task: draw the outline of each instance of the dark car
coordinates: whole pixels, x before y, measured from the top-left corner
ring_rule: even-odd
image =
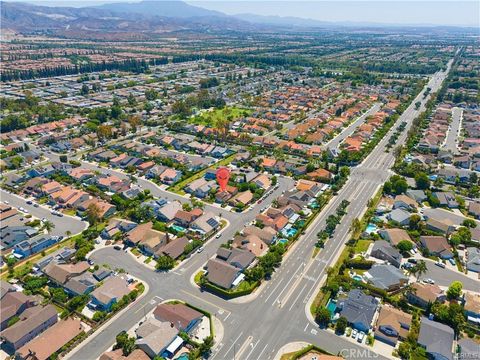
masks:
[[[116,250],[121,250],[121,247],[119,245],[115,245],[114,248]]]

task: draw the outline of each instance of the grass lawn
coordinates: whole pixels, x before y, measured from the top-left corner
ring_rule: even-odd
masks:
[[[204,273],[203,271],[200,271],[195,275],[194,280],[197,285],[200,285],[200,281],[201,277]]]
[[[131,253],[135,255],[137,257],[141,255],[138,249],[134,248],[132,248],[131,251]]]
[[[254,282],[251,283],[245,280],[244,280],[233,290],[232,291],[232,292],[243,291],[249,290],[255,287],[256,285],[256,283]]]
[[[190,183],[200,178],[204,177],[205,174],[208,169],[214,169],[219,167],[228,165],[229,164],[234,160],[236,153],[235,153],[225,158],[214,164],[210,167],[202,170],[196,173],[190,177],[168,188],[168,190],[177,193],[181,195],[183,195],[186,193],[182,189]]]
[[[359,240],[358,240],[355,246],[355,253],[359,253],[364,252],[368,249],[369,245],[373,242],[370,240],[365,240],[361,239]]]
[[[193,117],[188,120],[189,123],[208,126],[212,127],[216,127],[218,122],[224,119],[230,121],[234,121],[239,118],[245,116],[249,116],[252,112],[252,110],[235,107],[225,107],[221,109],[215,109],[212,111],[205,111],[200,115]]]
[[[62,211],[63,213],[63,214],[71,216],[75,216],[76,214],[76,213],[75,209],[66,209]]]

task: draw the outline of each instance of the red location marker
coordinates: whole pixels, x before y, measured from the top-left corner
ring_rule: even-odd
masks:
[[[228,168],[222,167],[223,168],[219,168],[216,172],[216,177],[218,185],[219,184],[221,191],[225,191],[226,188],[230,177],[230,172]]]

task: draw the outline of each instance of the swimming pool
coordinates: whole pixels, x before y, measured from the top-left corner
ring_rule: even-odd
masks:
[[[377,231],[378,228],[377,227],[375,224],[369,223],[365,231],[366,232],[369,234],[370,234]]]
[[[185,232],[185,228],[182,227],[174,224],[173,224],[169,227],[178,232]]]
[[[358,281],[362,281],[363,279],[363,277],[357,274],[353,276],[352,275],[352,279]]]
[[[288,243],[288,240],[287,239],[281,239],[278,241],[280,244],[284,244]]]
[[[336,303],[334,300],[330,299],[328,302],[326,307],[329,311],[331,315],[331,318],[333,318],[335,314],[336,308],[337,308]]]
[[[188,360],[189,358],[188,353],[184,353],[182,354],[177,358],[175,359],[178,360]]]

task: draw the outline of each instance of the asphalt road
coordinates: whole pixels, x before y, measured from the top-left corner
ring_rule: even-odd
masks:
[[[421,279],[429,278],[434,280],[436,285],[447,287],[454,281],[461,281],[465,290],[470,290],[478,293],[480,285],[479,280],[475,280],[457,271],[453,271],[448,269],[444,269],[440,267],[435,265],[435,262],[427,259],[426,262],[427,268],[427,272],[421,276]]]
[[[372,107],[359,117],[346,128],[339,134],[324,145],[330,149],[338,149],[340,143],[344,141],[348,136],[352,135],[356,128],[363,124],[367,117],[374,114],[379,111],[381,104],[375,103]]]
[[[17,208],[24,207],[30,214],[39,219],[45,218],[51,221],[54,225],[54,227],[50,233],[51,235],[58,236],[67,236],[67,231],[71,234],[77,234],[87,228],[88,224],[77,217],[73,217],[66,215],[62,217],[55,216],[51,214],[51,210],[44,206],[35,207],[26,203],[27,200],[19,196],[9,193],[2,189],[0,189],[0,197],[2,202],[6,200],[12,206]]]
[[[449,151],[454,154],[458,154],[460,153],[457,146],[457,140],[460,133],[460,127],[463,111],[462,109],[456,107],[452,109],[452,120],[450,124],[449,130],[446,137],[444,145],[442,146],[443,150]]]
[[[99,263],[108,263],[122,268],[148,283],[151,289],[140,301],[132,305],[129,310],[69,357],[75,359],[95,359],[113,343],[116,334],[122,330],[130,328],[160,301],[171,298],[179,298],[213,313],[222,321],[225,330],[223,339],[211,356],[212,359],[272,359],[280,347],[291,341],[307,341],[333,353],[346,349],[360,350],[359,345],[320,329],[306,317],[308,299],[315,295],[315,290],[324,280],[327,267],[333,263],[349,238],[349,228],[353,219],[362,217],[369,201],[383,182],[389,177],[394,158],[392,154],[385,151],[388,140],[402,121],[408,124],[396,143],[402,144],[413,119],[422,111],[429,96],[423,98],[423,90],[402,115],[398,121],[362,164],[353,169],[350,178],[338,194],[325,208],[287,255],[280,267],[256,298],[246,303],[227,301],[209,293],[202,293],[198,288],[191,285],[190,279],[213,253],[219,245],[230,237],[255,215],[259,207],[240,216],[235,214],[227,215],[231,225],[224,231],[221,238],[212,240],[203,254],[195,254],[177,270],[169,273],[156,273],[148,270],[125,253],[108,248],[96,252],[91,257]],[[351,202],[346,214],[337,228],[334,235],[316,257],[312,258],[313,247],[316,241],[316,233],[324,227],[326,219],[345,198]],[[437,72],[428,85],[433,93],[439,88],[446,74]],[[284,179],[279,190],[293,186]],[[365,357],[363,351],[349,357],[360,359]],[[417,111],[414,104],[418,101],[422,103]]]

